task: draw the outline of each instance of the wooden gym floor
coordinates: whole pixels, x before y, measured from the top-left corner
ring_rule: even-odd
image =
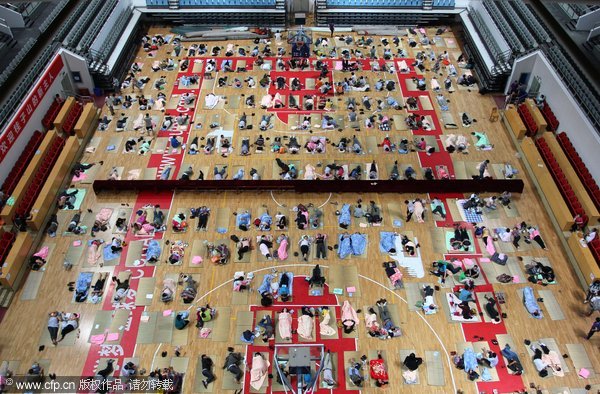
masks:
[[[403,270],[406,283],[436,283],[436,278],[428,273],[431,262],[444,257],[436,233],[462,219],[450,216],[457,210],[446,200],[449,219],[441,222],[427,211],[425,223],[408,222],[395,229],[390,204],[405,212],[404,200],[428,197],[420,195],[318,194],[295,195],[281,192],[180,193],[159,195],[125,193],[95,196],[89,183],[78,182],[75,187],[87,190],[80,209],[93,211],[88,220],[102,208],[113,208],[113,222],[120,210],[133,219],[132,209],[156,203],[169,210],[167,222],[179,211],[206,204],[212,211],[207,232],[173,233],[170,228],[155,238],[188,243],[183,266],[171,266],[164,262],[169,252],[163,247],[163,262],[153,267],[137,267],[132,263],[140,257],[126,248],[116,266],[89,266],[85,250],[78,257],[72,246],[75,240],[89,241],[92,235],[45,237],[43,245],[53,246],[44,273],[28,280],[16,296],[0,326],[0,360],[13,361],[14,373],[25,373],[33,361],[47,360],[47,371],[62,376],[87,376],[93,374],[99,359],[117,358],[119,366],[132,356],[142,369],[170,362],[160,359],[163,350],[171,357],[177,344],[188,362],[174,361],[186,374],[184,392],[195,392],[198,355],[215,355],[217,380],[213,392],[225,392],[222,365],[228,345],[245,354],[246,346],[236,345],[238,312],[246,311],[259,300],[254,294],[240,304],[233,301],[230,281],[236,271],[250,272],[276,266],[302,276],[311,272],[293,254],[303,233],[315,234],[314,230],[302,232],[292,225],[286,233],[290,238],[290,257],[284,262],[263,262],[255,249],[248,262],[214,266],[205,260],[200,266],[191,264],[195,244],[229,239],[230,234],[243,235],[235,227],[234,212],[249,208],[254,218],[265,206],[272,215],[282,210],[293,220],[292,207],[300,203],[322,206],[324,227],[332,246],[340,233],[335,212],[344,203],[373,200],[383,209],[383,227],[351,226],[350,231],[368,234],[368,246],[364,256],[341,260],[330,250],[324,273],[328,280],[331,267],[356,267],[361,294],[337,296],[337,304],[347,300],[358,310],[384,297],[396,306],[404,336],[384,341],[368,337],[362,320],[355,346],[360,355],[374,349],[385,350],[390,379],[389,392],[451,393],[455,387],[471,394],[480,390],[505,392],[537,384],[553,393],[559,388],[581,389],[587,384],[600,384],[600,378],[578,379],[571,344],[582,344],[592,365],[600,365],[597,338],[587,341],[583,338],[593,319],[584,316],[583,291],[559,244],[556,234],[501,122],[487,120],[495,104],[492,97],[479,95],[476,88],[442,92],[449,101],[450,112],[460,124],[460,113],[466,111],[478,121],[469,129],[446,130],[441,123],[442,113],[431,90],[412,94],[429,95],[436,131],[424,133],[434,137],[440,150],[445,134],[465,134],[472,144],[467,155],[438,152],[430,156],[419,154],[384,154],[379,145],[386,133],[376,128],[354,132],[346,122],[342,131],[313,129],[312,135],[328,137],[332,143],[356,133],[367,151],[365,155],[341,154],[330,145],[325,155],[278,155],[268,152],[243,157],[238,154],[242,137],[256,138],[261,114],[266,110],[246,108],[242,95],[254,94],[258,104],[266,89],[215,87],[217,78],[187,89],[174,86],[179,77],[178,70],[152,72],[152,63],[171,57],[172,45],[163,45],[151,58],[141,47],[135,61],[144,65],[137,77],[150,77],[142,93],[157,98],[154,81],[163,75],[166,79],[167,113],[176,109],[179,94],[193,90],[198,97],[187,113],[193,114],[194,124],[180,131],[187,140],[213,132],[218,136],[222,129],[211,130],[209,124],[215,121],[226,130],[232,131],[233,152],[226,158],[216,154],[191,156],[166,149],[163,139],[177,131],[161,132],[153,143],[151,155],[123,154],[125,139],[142,135],[133,129],[132,122],[141,113],[150,112],[160,128],[165,113],[156,110],[140,111],[136,103],[128,110],[116,109],[116,119],[123,113],[131,119],[124,132],[116,133],[114,118],[107,131],[97,131],[89,145],[96,147],[93,153],[86,153],[81,162],[105,162],[89,180],[106,178],[112,167],[122,167],[124,179],[131,170],[139,170],[142,178],[145,168],[157,168],[156,178],[167,163],[184,169],[191,164],[196,172],[201,168],[209,180],[214,166],[228,165],[230,178],[239,166],[244,166],[247,179],[250,168],[260,169],[263,179],[275,179],[274,158],[299,161],[301,169],[307,162],[315,165],[336,160],[337,164],[378,163],[381,178],[387,178],[393,161],[414,166],[420,176],[420,165],[452,164],[457,178],[461,172],[472,173],[474,164],[488,158],[492,164],[512,163],[526,184],[524,193],[513,200],[518,214],[509,216],[501,207],[493,218],[483,217],[488,228],[512,226],[522,221],[538,226],[550,250],[530,247],[508,253],[510,257],[525,256],[548,259],[557,273],[558,284],[534,290],[551,290],[565,317],[554,321],[547,312],[543,320],[531,319],[521,304],[519,292],[526,284],[522,275],[520,284],[486,284],[481,289],[505,293],[506,303],[500,307],[508,314],[501,327],[485,323],[470,325],[449,322],[442,303],[449,286],[437,293],[439,313],[424,317],[409,308],[407,290],[392,291],[380,263],[391,259],[379,251],[380,231],[411,233],[419,240],[425,278],[413,278]],[[222,339],[199,339],[193,326],[180,333],[164,328],[165,340],[140,341],[146,315],[187,309],[179,297],[180,285],[174,302],[166,305],[159,300],[163,278],[181,273],[192,273],[199,278],[198,303],[229,309],[231,321],[222,324]],[[480,335],[487,342],[510,334],[526,370],[522,377],[508,377],[499,365],[500,382],[470,383],[462,371],[449,367],[448,354],[463,348],[464,342],[479,342],[473,335]],[[139,297],[132,297],[114,317],[111,312],[112,283],[106,289],[104,303],[74,303],[66,284],[76,280],[80,272],[108,272],[112,275],[131,270]],[[523,341],[554,337],[561,354],[569,353],[565,377],[538,378]],[[47,314],[53,310],[81,313],[80,335],[72,345],[46,346],[43,351],[37,351],[46,330]],[[429,385],[428,374],[440,376],[427,361],[420,371],[420,383],[412,388],[402,382],[400,350],[415,349],[418,356],[440,352],[443,372],[442,386]],[[448,30],[432,48],[436,55],[447,50],[454,65],[461,50],[453,32]],[[274,129],[261,133],[266,137],[299,134],[301,140],[311,134],[292,130],[293,122],[286,123],[286,110],[274,118]],[[357,71],[368,78],[372,87],[381,76],[401,83],[391,95],[406,98],[407,86],[397,74]],[[490,151],[476,150],[469,134],[474,130],[486,132],[495,148]],[[100,345],[89,343],[90,334],[100,334],[105,322],[109,331],[121,334],[118,340]],[[354,92],[334,97],[333,117],[346,117],[345,99],[350,96],[360,99],[365,93]],[[137,277],[155,278],[154,288],[141,300]],[[236,124],[241,113],[254,114],[253,130],[239,131]],[[211,92],[227,98],[213,110],[205,109],[204,96]],[[260,79],[265,72],[256,67],[244,73],[228,73],[230,85],[234,77]],[[207,42],[209,50],[216,45],[224,48],[230,43],[250,49],[255,45],[251,41]],[[414,138],[412,131],[392,129],[389,133],[395,143],[402,137]],[[150,28],[148,35],[170,35],[168,28]],[[403,46],[411,60],[421,48],[410,48],[404,39]],[[61,230],[74,212],[60,212]],[[130,249],[144,239],[127,234]],[[397,115],[402,121],[408,112],[383,110],[388,116]],[[272,42],[271,49],[284,48],[289,56],[289,44]],[[65,258],[77,263],[70,272],[63,269]],[[379,37],[373,37],[380,58],[384,52]],[[333,71],[333,81],[341,81],[348,73]],[[111,229],[95,236],[109,241],[113,235]],[[252,287],[257,288],[265,271],[258,271]],[[384,98],[385,92],[369,91],[370,98]],[[487,257],[480,246],[472,258]],[[381,390],[366,384],[365,393]],[[188,75],[202,69],[201,63],[195,71],[192,62]],[[227,233],[216,232],[218,227],[227,227]],[[344,392],[345,382],[333,392]],[[428,85],[434,73],[426,71]],[[446,70],[438,79],[443,86]],[[321,340],[328,347],[340,346]],[[260,233],[252,229],[248,234],[255,236]],[[314,33],[313,38],[330,34]],[[428,28],[430,38],[436,29]],[[106,105],[101,114],[109,115]],[[114,152],[105,150],[115,144]],[[428,71],[433,64],[426,60]],[[132,94],[130,87],[122,92]]]

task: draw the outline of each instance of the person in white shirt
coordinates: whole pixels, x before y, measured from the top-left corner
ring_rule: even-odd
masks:
[[[590,229],[586,236],[585,237],[585,242],[589,244],[590,243],[595,239],[597,234],[597,230],[595,229]]]
[[[510,228],[506,228],[505,231],[499,230],[498,232],[498,236],[502,242],[512,242],[512,233]]]
[[[310,246],[312,242],[311,238],[307,235],[303,235],[299,242],[300,249],[302,256],[302,257],[305,262],[307,261],[310,248]]]

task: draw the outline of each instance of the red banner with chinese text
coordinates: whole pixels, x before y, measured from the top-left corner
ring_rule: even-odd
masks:
[[[50,87],[63,68],[63,59],[58,53],[53,59],[50,65],[34,87],[18,110],[17,114],[3,132],[0,136],[0,163],[2,162],[14,143],[22,132],[26,127],[32,115],[39,105],[47,93]]]

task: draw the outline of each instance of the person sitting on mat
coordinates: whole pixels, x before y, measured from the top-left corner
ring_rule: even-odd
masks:
[[[325,279],[322,275],[320,267],[318,263],[313,269],[312,274],[310,278],[306,277],[305,279],[309,284],[310,287],[315,286],[313,285],[322,286],[325,284]]]
[[[459,273],[462,268],[454,266],[454,265],[448,261],[443,260],[433,261],[432,265],[435,271],[430,271],[430,273],[440,278],[440,283],[444,284],[447,278],[451,275]]]
[[[183,330],[189,323],[189,312],[186,311],[177,313],[174,324],[176,329],[179,330]]]
[[[212,320],[216,317],[216,309],[212,308],[211,308],[209,304],[206,304],[206,306],[197,308],[196,316],[197,320],[196,327],[200,328],[204,327],[204,324]]]

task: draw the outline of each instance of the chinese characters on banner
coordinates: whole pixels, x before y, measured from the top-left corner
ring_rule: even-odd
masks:
[[[62,57],[58,53],[52,61],[49,68],[45,72],[31,91],[29,95],[19,109],[16,115],[8,126],[0,136],[0,164],[4,159],[8,152],[21,133],[25,128],[31,116],[47,93],[52,84],[62,70],[63,66]],[[35,128],[41,127],[36,125]]]

